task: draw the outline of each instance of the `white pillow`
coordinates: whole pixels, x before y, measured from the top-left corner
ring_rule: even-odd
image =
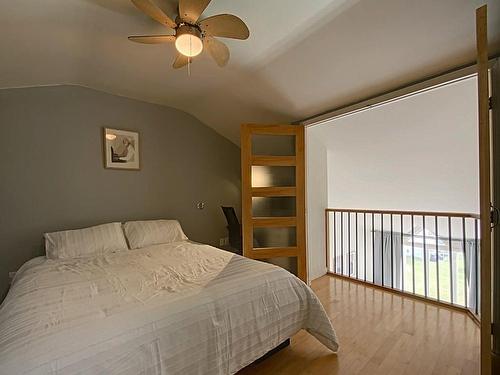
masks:
[[[95,256],[118,251],[129,250],[122,230],[121,223],[110,223],[82,229],[56,232],[44,234],[46,253],[47,258],[54,259],[59,259],[78,258]]]
[[[186,240],[188,239],[177,220],[154,220],[150,221],[140,221],[126,222],[123,226],[127,240],[131,249],[137,249],[158,244],[164,244]]]

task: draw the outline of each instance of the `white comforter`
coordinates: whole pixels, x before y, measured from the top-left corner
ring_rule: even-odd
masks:
[[[331,350],[336,351],[338,347],[335,333],[321,304],[309,287],[288,272],[272,265],[251,260],[204,245],[184,241],[87,259],[69,260],[51,260],[35,258],[23,266],[0,309],[0,374],[234,374],[302,329],[306,329]]]

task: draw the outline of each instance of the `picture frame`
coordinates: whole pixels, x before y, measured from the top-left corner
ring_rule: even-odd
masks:
[[[132,170],[140,170],[140,137],[138,132],[129,130],[108,128],[103,128],[104,162],[104,167],[107,169]]]

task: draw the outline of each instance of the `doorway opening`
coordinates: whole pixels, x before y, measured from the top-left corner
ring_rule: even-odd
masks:
[[[338,115],[306,128],[307,212],[307,231],[310,279],[329,273],[351,278],[442,303],[468,309],[474,315],[479,315],[480,298],[479,263],[480,252],[479,209],[479,163],[477,91],[477,74],[471,73],[373,105]]]

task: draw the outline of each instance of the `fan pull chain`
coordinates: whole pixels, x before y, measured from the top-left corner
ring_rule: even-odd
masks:
[[[188,77],[192,76],[191,75],[191,67],[190,69],[191,63],[191,57],[188,57]],[[192,56],[192,39],[190,36],[189,40],[190,56]]]

